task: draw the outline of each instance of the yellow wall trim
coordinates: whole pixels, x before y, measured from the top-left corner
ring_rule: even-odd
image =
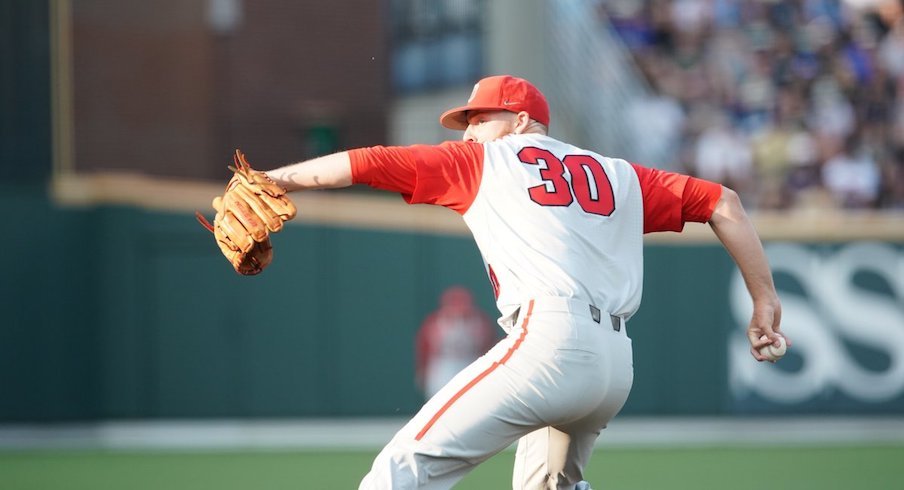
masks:
[[[458,214],[448,209],[425,205],[407,205],[399,196],[387,193],[368,195],[339,190],[335,191],[313,191],[293,193],[292,198],[300,210],[295,223],[455,236],[468,236],[469,232]],[[211,199],[222,192],[226,184],[183,180],[126,173],[100,173],[96,174],[60,174],[51,183],[51,194],[57,203],[67,206],[91,206],[103,204],[126,205],[155,210],[190,214],[197,210],[212,216]],[[751,214],[755,225],[764,240],[837,242],[865,240],[887,241],[904,243],[904,213],[891,211],[875,212],[798,211],[794,212],[763,212]],[[644,237],[647,243],[698,244],[718,242],[707,224],[687,224],[684,233],[661,233]]]
[[[293,223],[326,225],[365,229],[384,230],[459,236],[469,236],[468,231],[459,215],[453,211],[435,206],[406,204],[400,196],[387,193],[373,196],[344,191],[309,191],[292,193],[291,197],[299,211]],[[181,180],[124,173],[58,175],[51,187],[51,195],[58,204],[66,206],[93,206],[103,204],[126,205],[161,211],[193,213],[197,209],[209,217],[214,214],[211,205],[212,198],[223,193],[225,184]]]

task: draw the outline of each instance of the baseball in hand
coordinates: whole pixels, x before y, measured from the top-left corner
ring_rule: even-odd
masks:
[[[771,343],[764,346],[759,349],[759,353],[767,358],[768,361],[776,361],[784,356],[786,352],[786,342],[783,336],[779,335],[778,336],[780,343],[778,347]],[[768,336],[762,335],[759,340],[766,340]]]

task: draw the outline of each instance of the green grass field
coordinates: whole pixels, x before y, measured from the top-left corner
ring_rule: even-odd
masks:
[[[370,464],[375,452],[298,451],[150,452],[57,451],[0,452],[0,490],[97,490],[106,489],[151,490],[201,489],[208,490],[254,489],[354,489]],[[586,476],[598,490],[633,489],[701,490],[786,489],[904,489],[904,446],[814,447],[670,449],[610,449],[597,451]],[[456,487],[462,489],[510,489],[510,475],[513,452],[509,451],[498,455],[477,469]]]

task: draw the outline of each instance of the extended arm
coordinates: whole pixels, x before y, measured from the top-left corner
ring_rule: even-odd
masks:
[[[771,270],[760,240],[736,193],[730,189],[723,187],[722,195],[717,204],[709,223],[715,233],[739,268],[753,302],[753,314],[747,330],[752,355],[760,362],[767,359],[758,352],[759,348],[770,343],[777,343],[776,333],[780,333],[781,305],[773,282]],[[760,340],[761,335],[766,335],[768,339]],[[786,339],[789,346],[790,340]]]
[[[266,174],[278,184],[290,191],[310,189],[322,189],[346,187],[352,185],[352,175],[350,159],[347,152],[341,152],[305,161],[291,164],[266,172]]]

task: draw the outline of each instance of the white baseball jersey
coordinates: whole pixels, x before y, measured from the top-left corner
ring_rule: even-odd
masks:
[[[687,176],[646,168],[575,147],[543,134],[512,135],[484,144],[461,142],[399,148],[376,147],[351,152],[355,182],[402,193],[408,202],[445,205],[461,213],[482,253],[503,319],[531,298],[552,296],[581,299],[613,315],[629,319],[640,305],[643,278],[642,233],[654,231],[680,231],[686,221],[707,221],[721,193],[721,186]]]
[[[708,221],[721,194],[721,185],[651,169],[583,150],[543,135],[511,135],[483,144],[463,142],[399,148],[374,147],[349,152],[354,182],[400,192],[408,202],[444,205],[462,214],[482,253],[508,336],[464,369],[429,400],[380,453],[359,488],[363,490],[408,488],[449,489],[479,463],[519,440],[512,488],[572,488],[581,480],[598,434],[624,405],[634,378],[631,342],[622,326],[639,306],[642,286],[642,233],[652,231],[681,230],[686,221]],[[603,322],[600,310],[619,318]]]

